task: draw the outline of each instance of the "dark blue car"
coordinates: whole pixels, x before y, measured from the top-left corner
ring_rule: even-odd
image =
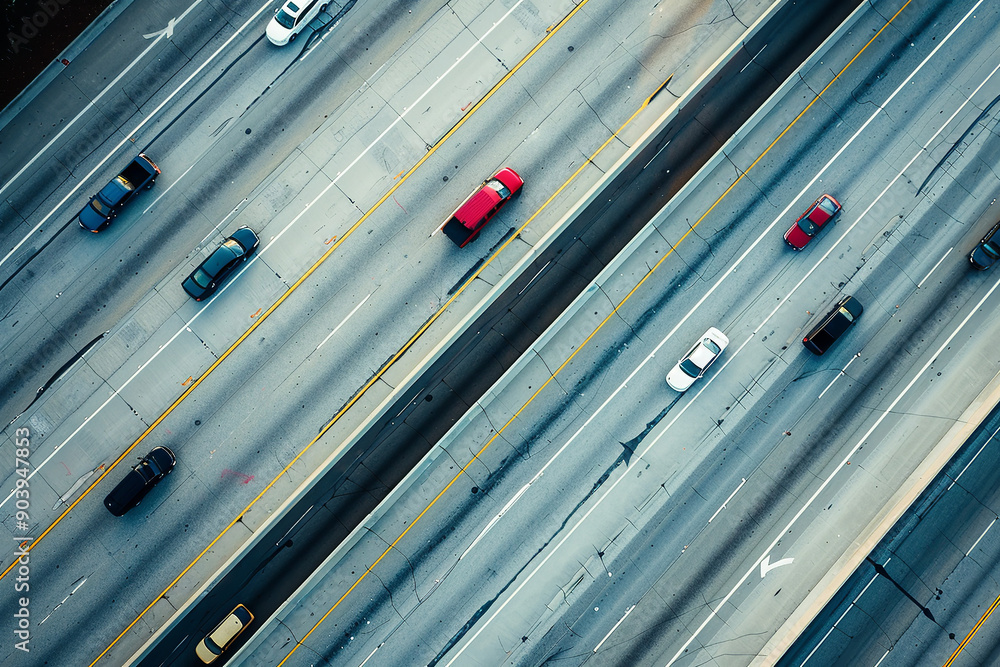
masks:
[[[236,267],[248,259],[258,247],[259,240],[255,232],[245,226],[238,229],[204,260],[182,283],[183,289],[197,301],[202,301],[212,295],[218,286]]]

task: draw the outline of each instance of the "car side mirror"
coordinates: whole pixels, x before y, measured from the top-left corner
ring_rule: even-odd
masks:
[[[280,8],[275,8],[274,11],[275,16],[278,13],[279,9]]]

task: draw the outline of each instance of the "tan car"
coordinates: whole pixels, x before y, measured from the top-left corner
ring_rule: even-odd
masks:
[[[196,654],[204,664],[209,664],[215,661],[235,640],[252,621],[254,617],[244,605],[240,604],[206,637],[196,645]]]

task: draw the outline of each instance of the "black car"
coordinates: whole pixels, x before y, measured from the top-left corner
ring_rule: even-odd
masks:
[[[256,232],[245,226],[239,228],[202,262],[182,283],[184,290],[198,302],[212,295],[219,284],[240,264],[250,257],[260,244]]]
[[[138,505],[145,496],[163,477],[171,472],[176,462],[176,458],[171,450],[166,447],[157,446],[140,460],[107,496],[104,501],[105,506],[115,516],[122,516],[129,510]]]
[[[970,255],[969,260],[973,267],[980,270],[985,270],[991,267],[1000,257],[1000,237],[995,238],[1000,230],[1000,221],[990,229]]]
[[[804,346],[812,352],[818,355],[822,355],[850,328],[863,312],[863,308],[859,301],[852,296],[847,296],[838,303],[803,339]]]

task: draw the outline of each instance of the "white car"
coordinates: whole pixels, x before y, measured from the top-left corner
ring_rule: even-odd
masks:
[[[690,388],[695,381],[703,375],[708,368],[722,353],[729,343],[729,339],[717,328],[711,327],[678,362],[666,377],[667,384],[676,391],[683,392]]]
[[[275,15],[266,27],[266,37],[275,45],[282,46],[294,41],[297,36],[321,11],[325,11],[328,3],[324,0],[288,0],[283,6],[275,11]]]

